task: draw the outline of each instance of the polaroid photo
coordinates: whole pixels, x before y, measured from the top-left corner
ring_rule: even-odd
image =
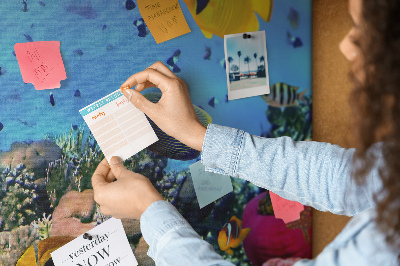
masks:
[[[224,44],[226,67],[228,93],[228,100],[231,100],[267,94],[270,94],[267,55],[265,31],[256,31],[254,32],[249,32],[227,35],[224,36]]]

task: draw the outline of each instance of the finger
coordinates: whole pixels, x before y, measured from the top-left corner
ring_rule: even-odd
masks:
[[[156,70],[151,68],[148,68],[145,70],[137,73],[128,78],[121,86],[121,89],[127,87],[131,88],[137,84],[148,82],[150,82],[155,85],[154,86],[159,88],[162,92],[165,92],[175,81],[176,83],[176,79],[171,78]]]
[[[124,96],[137,108],[144,113],[150,117],[153,117],[153,113],[157,110],[157,106],[144,97],[141,93],[135,90],[131,89],[124,89],[123,92]]]
[[[144,83],[140,83],[136,85],[135,90],[139,92],[140,92],[146,89],[146,88],[157,87],[154,84],[148,81]]]
[[[92,177],[92,186],[94,190],[102,185],[107,184],[106,179],[107,176],[110,170],[110,167],[106,159],[103,159],[98,166],[94,173]]]
[[[125,167],[123,164],[123,163],[122,159],[116,156],[113,156],[110,160],[110,164],[111,170],[117,179],[124,178],[127,173],[129,173],[129,172]]]
[[[171,78],[178,78],[169,68],[160,61],[158,61],[156,62],[147,68],[150,68],[156,70],[161,73]]]
[[[106,177],[106,181],[110,183],[114,181],[115,179],[115,177],[112,171],[109,171]]]

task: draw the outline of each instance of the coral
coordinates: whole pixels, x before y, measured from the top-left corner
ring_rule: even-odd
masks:
[[[20,164],[11,171],[8,167],[0,175],[0,182],[1,186],[0,195],[0,230],[10,230],[21,225],[28,225],[35,220],[37,216],[42,216],[43,213],[49,211],[49,205],[45,198],[43,202],[39,196],[35,182],[35,175],[27,170],[24,165]]]
[[[53,161],[61,157],[61,150],[54,142],[47,140],[40,140],[42,141],[26,142],[16,142],[12,144],[9,152],[3,153],[0,159],[0,167],[4,168],[8,166],[11,170],[20,164],[24,164],[27,169],[31,170],[38,176],[42,176],[45,172],[45,170],[49,162]]]
[[[16,228],[11,231],[0,232],[0,265],[9,266],[14,265],[18,258],[24,250],[28,248],[31,244],[39,242],[39,235],[37,229],[32,225],[21,226]]]
[[[305,96],[306,104],[300,101],[298,106],[289,107],[283,108],[279,108],[268,106],[266,112],[266,116],[268,120],[272,126],[269,132],[262,132],[261,135],[263,137],[274,138],[284,136],[288,136],[293,138],[293,140],[298,141],[310,139],[312,135],[312,129],[311,125],[312,115],[312,100],[310,96]]]
[[[93,218],[93,214],[95,210],[94,194],[92,189],[89,189],[82,192],[74,191],[70,191],[63,195],[53,213],[51,236],[60,236],[67,235],[76,237],[94,228],[97,223],[92,223]]]

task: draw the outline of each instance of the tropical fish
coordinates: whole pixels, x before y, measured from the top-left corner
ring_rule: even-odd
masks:
[[[12,53],[15,57],[16,55],[15,50],[13,50]]]
[[[214,108],[215,108],[215,105],[220,102],[214,97],[212,97],[208,102],[208,104]]]
[[[24,34],[25,37],[28,42],[33,42],[33,40],[30,35],[26,34]]]
[[[181,53],[181,51],[182,50],[178,49],[174,51],[176,52],[173,53],[173,57],[179,57]]]
[[[218,242],[219,246],[222,251],[226,251],[228,254],[233,255],[233,252],[231,248],[237,248],[245,238],[248,234],[251,229],[252,228],[241,228],[242,221],[235,216],[232,216],[232,217],[229,222],[225,224],[219,233],[218,238]]]
[[[79,89],[77,89],[74,93],[74,97],[81,97],[81,94]]]
[[[132,23],[137,27],[138,31],[138,36],[141,37],[145,37],[148,33],[147,28],[146,30],[146,25],[143,19],[144,18],[140,18],[136,20]]]
[[[273,4],[273,0],[267,0],[263,1],[255,0],[187,0],[183,0],[186,4],[195,21],[207,39],[212,37],[213,33],[214,34],[222,38],[226,35],[235,33],[257,31],[259,30],[259,22],[256,13],[265,21],[269,22],[271,18]]]
[[[114,46],[110,44],[109,43],[106,47],[106,50],[110,51],[113,50]]]
[[[295,37],[290,34],[290,32],[287,32],[287,37],[288,43],[292,45],[294,48],[301,47],[303,44],[300,38],[299,37]]]
[[[103,25],[102,28],[102,30],[105,30],[107,27],[107,25]]]
[[[24,6],[22,10],[24,11],[22,12],[27,12],[28,10],[27,6],[27,2],[25,0],[21,0],[23,1],[21,2]]]
[[[289,20],[290,24],[292,27],[292,28],[296,29],[298,28],[299,20],[299,16],[298,12],[295,9],[291,8],[290,8],[287,19]]]
[[[78,130],[78,126],[76,125],[72,125],[73,130],[77,131]]]
[[[306,102],[303,96],[306,93],[307,89],[298,94],[297,91],[299,87],[297,87],[284,83],[281,82],[273,84],[270,88],[270,93],[262,95],[261,98],[271,106],[276,107],[281,107],[298,106],[298,100]]]
[[[52,93],[50,93],[50,100],[49,100],[52,106],[55,106],[55,102],[54,97]]]
[[[205,51],[205,55],[204,53],[203,59],[208,60],[210,60],[211,54],[211,48],[207,46],[206,45]]]
[[[132,0],[128,0],[125,2],[125,6],[127,10],[131,10],[135,8],[136,6],[136,5]]]
[[[0,121],[0,132],[4,127],[4,126]]]
[[[185,161],[190,160],[197,158],[200,154],[200,152],[187,146],[179,141],[163,132],[152,120],[147,117],[149,121],[159,140],[148,147],[147,149],[160,155],[172,159]],[[212,120],[208,113],[203,110],[195,105],[193,105],[196,113],[201,123],[205,126],[212,122]],[[156,103],[161,99],[162,93],[147,93],[143,95],[151,102]]]
[[[69,4],[65,7],[66,11],[80,16],[87,19],[93,19],[97,17],[97,12],[93,9],[92,5],[91,0],[80,0],[78,1],[72,1],[74,2],[69,1]]]
[[[72,52],[78,55],[81,56],[83,55],[83,51],[79,49],[75,50]]]
[[[175,73],[179,73],[181,70],[175,63],[172,69],[173,72]]]
[[[222,67],[225,69],[226,69],[226,63],[224,58],[220,60],[219,63],[221,66]]]
[[[225,96],[225,102],[228,103],[229,102],[227,93]]]
[[[43,7],[45,6],[45,3],[42,1],[40,1],[37,3]]]

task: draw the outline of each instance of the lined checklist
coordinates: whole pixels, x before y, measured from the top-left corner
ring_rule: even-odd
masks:
[[[145,115],[132,104],[128,100],[118,89],[116,91],[108,95],[79,111],[90,129],[106,158],[109,161],[112,156],[119,156],[123,161],[157,141],[158,139]]]

